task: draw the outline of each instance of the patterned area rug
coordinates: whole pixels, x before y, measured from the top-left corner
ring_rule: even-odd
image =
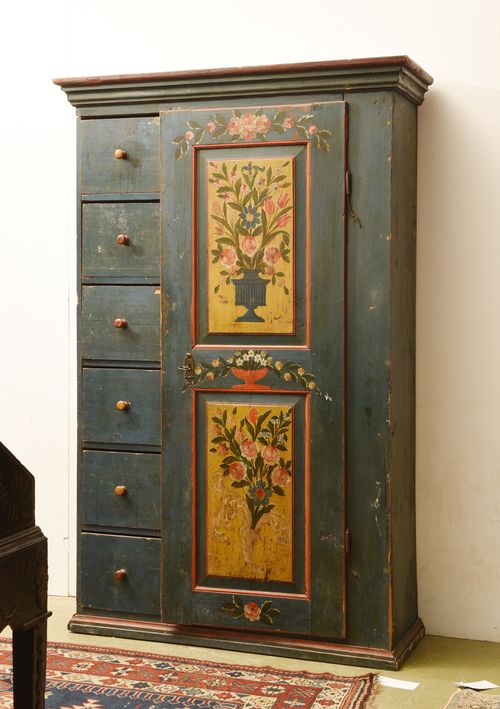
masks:
[[[459,689],[453,694],[445,708],[446,709],[500,709],[500,695],[492,695],[480,694],[474,690],[466,689]]]
[[[155,654],[136,654],[128,651],[64,644],[49,643],[47,665],[46,709],[153,709],[157,708],[184,709],[357,709],[368,708],[376,690],[377,678],[372,674],[351,677],[276,670],[269,667],[259,668],[172,657]],[[12,707],[11,660],[11,643],[0,638],[0,708]]]

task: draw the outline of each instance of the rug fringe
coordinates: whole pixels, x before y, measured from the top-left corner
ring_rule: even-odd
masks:
[[[378,674],[374,674],[372,684],[370,688],[370,693],[367,699],[365,704],[363,705],[363,709],[376,709],[377,700],[380,694],[381,689],[381,685],[380,680]]]

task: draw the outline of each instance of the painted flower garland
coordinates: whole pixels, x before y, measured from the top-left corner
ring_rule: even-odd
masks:
[[[321,396],[322,392],[317,388],[316,379],[312,373],[306,372],[303,366],[290,360],[283,361],[275,359],[264,350],[256,349],[235,351],[232,356],[227,359],[221,356],[214,359],[210,362],[195,362],[193,383],[193,387],[207,380],[212,381],[221,377],[227,377],[234,369],[249,370],[266,370],[285,382],[295,382],[305,389],[308,389]],[[326,394],[324,398],[331,399]],[[190,387],[185,385],[184,390]]]
[[[313,146],[318,150],[329,151],[330,147],[328,140],[332,136],[331,131],[319,128],[314,122],[314,114],[303,114],[298,117],[294,111],[277,111],[272,118],[261,107],[253,112],[249,111],[243,112],[238,109],[233,110],[232,114],[228,119],[223,113],[214,113],[211,119],[204,125],[192,120],[187,121],[187,131],[173,139],[172,143],[176,145],[175,159],[178,160],[188,153],[191,144],[200,144],[206,136],[213,139],[224,138],[232,142],[240,140],[248,141],[253,140],[267,140],[269,133],[288,134],[293,137],[311,140]]]

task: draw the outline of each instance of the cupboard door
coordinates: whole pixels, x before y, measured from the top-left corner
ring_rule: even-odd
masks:
[[[344,198],[346,110],[344,101],[323,101],[308,105],[276,105],[177,110],[161,113],[161,135],[164,213],[163,233],[163,372],[164,500],[163,615],[169,623],[343,637],[345,605],[344,436]]]

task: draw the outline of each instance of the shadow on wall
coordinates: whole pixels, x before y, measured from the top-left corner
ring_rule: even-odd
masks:
[[[497,428],[497,399],[500,388],[500,338],[498,327],[500,241],[497,234],[500,221],[500,148],[497,135],[500,122],[500,92],[479,87],[436,81],[419,112],[417,261],[417,534],[420,612],[429,633],[495,641],[500,641],[500,632],[494,621],[500,616],[500,597],[493,591],[500,586],[500,569],[490,561],[498,556],[500,520],[493,500],[497,499],[500,444]]]

